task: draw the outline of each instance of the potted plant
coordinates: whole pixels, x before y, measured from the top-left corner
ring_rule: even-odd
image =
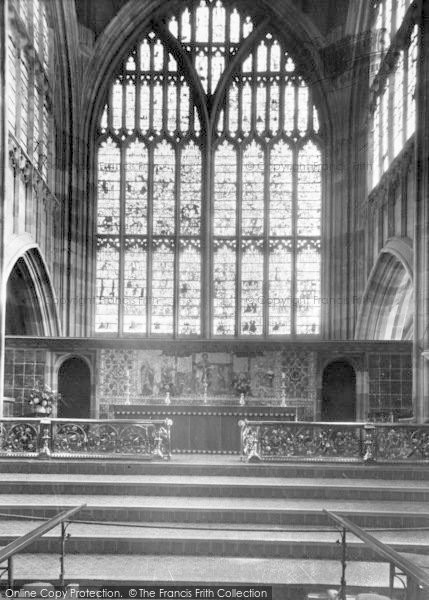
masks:
[[[50,389],[52,388],[45,384],[43,385],[39,385],[29,391],[28,402],[33,412],[37,416],[50,416],[52,413],[58,398],[57,394]]]

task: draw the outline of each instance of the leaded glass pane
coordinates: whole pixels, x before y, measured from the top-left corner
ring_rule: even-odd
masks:
[[[209,40],[209,10],[204,0],[202,0],[196,10],[196,41],[198,42],[207,43]]]
[[[182,241],[179,259],[179,324],[178,328],[179,334],[188,335],[196,335],[200,334],[201,295],[201,253],[199,240]]]
[[[241,270],[241,333],[245,335],[261,335],[263,332],[263,271],[264,258],[263,253],[263,240],[245,241],[242,248]]]
[[[264,153],[261,147],[254,142],[245,150],[243,157],[243,169],[242,184],[243,188],[242,209],[242,234],[245,236],[262,235],[264,228]]]
[[[240,40],[240,27],[241,29],[240,20],[240,16],[235,8],[230,15],[230,41],[233,43],[238,43]]]
[[[107,140],[98,150],[98,191],[97,214],[97,226],[99,234],[119,234],[120,220],[120,150],[111,140]]]
[[[279,43],[275,40],[272,46],[271,45],[270,58],[270,69],[272,72],[276,72],[280,71],[280,60],[281,55]]]
[[[321,306],[320,289],[320,243],[302,241],[298,243],[297,272],[296,276],[297,282],[296,334],[312,334],[319,333],[320,327],[320,310]]]
[[[171,135],[176,131],[177,109],[177,88],[175,83],[171,82],[168,86],[168,101],[167,105],[168,117],[168,131]]]
[[[389,97],[388,88],[385,88],[382,94],[381,101],[381,148],[382,170],[383,174],[387,170],[389,162]]]
[[[35,83],[33,90],[33,164],[39,169],[39,156],[41,152],[41,147],[40,139],[41,141],[40,128],[40,112],[42,100],[42,95],[39,87]]]
[[[125,173],[125,230],[127,234],[147,234],[148,187],[148,152],[146,147],[143,143],[135,142],[130,145],[126,152]]]
[[[151,50],[147,39],[144,39],[140,47],[140,67],[141,71],[144,71],[149,72],[151,67],[150,68],[151,56]]]
[[[418,28],[416,25],[412,34],[410,46],[408,50],[408,102],[407,125],[407,138],[411,136],[415,132],[416,124],[416,99],[415,97],[416,93],[417,71],[418,45]]]
[[[250,84],[247,81],[242,88],[242,129],[243,133],[248,134],[251,128],[252,102],[252,92]]]
[[[237,177],[236,153],[233,147],[225,142],[225,143],[218,147],[215,154],[215,171],[214,194],[214,235],[219,235],[234,236],[236,233],[236,223],[237,191],[236,187]]]
[[[306,134],[308,127],[308,89],[302,81],[298,89],[298,130],[300,135],[303,136]]]
[[[222,5],[222,3],[218,1],[215,5],[213,9],[213,17],[212,15],[213,23],[213,42],[217,43],[221,43],[225,42],[225,10]]]
[[[403,146],[404,140],[404,129],[403,125],[404,113],[404,76],[405,72],[404,67],[404,53],[401,51],[398,61],[397,67],[394,76],[394,117],[395,127],[393,133],[394,138],[393,142],[394,146],[394,157],[399,153]]]
[[[150,90],[149,85],[145,80],[140,87],[140,130],[142,134],[147,133],[149,128],[150,102]]]
[[[173,334],[173,309],[174,287],[174,247],[172,241],[162,240],[157,240],[152,251],[152,295],[151,302],[152,333],[157,334]]]
[[[212,93],[214,92],[217,86],[223,71],[225,67],[225,60],[223,55],[220,51],[216,51],[213,56],[211,63],[211,81],[210,88]]]
[[[275,135],[279,132],[279,112],[280,104],[279,85],[276,83],[272,83],[270,89],[270,95],[269,118],[269,128],[272,134]]]
[[[208,58],[204,51],[200,51],[197,55],[195,61],[195,65],[197,73],[201,81],[204,91],[207,92],[208,90]]]
[[[16,73],[17,67],[17,47],[12,37],[8,37],[8,67],[9,81],[7,89],[7,111],[9,131],[11,131],[15,136],[16,132],[16,110],[17,88],[17,77]]]
[[[116,81],[112,88],[112,105],[111,109],[112,117],[112,126],[116,132],[120,130],[122,126],[122,116],[123,98],[122,85],[120,81]]]
[[[160,41],[161,40],[157,40],[154,46],[153,55],[153,67],[155,71],[160,71],[163,69],[164,63],[164,48]]]
[[[266,117],[267,95],[267,91],[265,86],[261,83],[257,88],[256,109],[256,129],[259,134],[261,134],[265,131],[266,127],[266,122],[265,115]]]
[[[238,108],[239,110],[238,101],[238,88],[236,82],[233,82],[229,91],[229,104],[228,108],[229,120],[229,125],[228,130],[230,134],[235,135],[238,129]]]
[[[42,13],[41,17],[42,21],[42,57],[43,67],[47,73],[49,62],[49,30],[48,25],[47,12],[45,4],[43,2],[42,9]]]
[[[292,294],[292,242],[284,240],[272,240],[270,243],[269,266],[269,290],[267,303],[269,318],[269,333],[277,335],[291,334]]]
[[[287,236],[292,235],[292,180],[293,160],[292,151],[285,142],[280,142],[271,150],[270,161],[270,210],[269,214],[270,232],[270,236]]]
[[[321,192],[321,164],[320,153],[317,147],[309,141],[300,152],[298,162],[298,202],[297,233],[301,236],[320,236],[320,230],[321,216],[320,212],[321,208],[320,202]]]
[[[202,178],[200,149],[192,142],[182,149],[180,175],[180,233],[183,235],[199,235],[200,229],[201,207],[201,186]]]
[[[257,71],[262,72],[264,72],[268,70],[268,52],[267,47],[265,42],[261,42],[258,47],[257,54]]]
[[[40,54],[41,32],[41,17],[42,9],[40,0],[33,0],[33,45],[35,50],[38,55]]]
[[[119,251],[120,247],[119,238],[99,237],[97,244],[96,283],[96,295],[97,293],[95,324],[95,329],[97,332],[110,334],[118,332],[118,297],[119,257]]]
[[[293,132],[294,128],[295,104],[295,88],[291,82],[288,82],[285,88],[284,113],[284,128],[285,132],[289,135]]]
[[[235,300],[236,290],[236,256],[235,241],[223,241],[215,242],[213,265],[213,335],[235,335],[235,326],[236,304]]]
[[[147,242],[141,239],[135,238],[127,238],[125,247],[124,268],[124,305],[123,328],[124,332],[129,334],[146,333],[147,324],[146,323],[147,279]]]
[[[152,126],[155,132],[160,133],[162,129],[163,121],[163,89],[161,83],[158,81],[152,89],[153,93],[152,109],[153,111],[153,121]]]
[[[29,94],[29,71],[28,60],[24,52],[21,53],[20,68],[20,140],[24,149],[27,150],[28,143],[29,139],[28,124]]]
[[[182,83],[180,89],[180,128],[181,132],[187,132],[189,128],[190,105],[189,88],[186,83]]]
[[[175,152],[171,145],[164,141],[156,147],[154,153],[153,195],[153,231],[154,235],[170,235],[174,234],[175,228],[175,179],[176,161]]]
[[[49,120],[48,99],[45,95],[42,108],[42,126],[41,147],[41,151],[39,169],[41,173],[42,177],[45,181],[47,180],[49,157]]]
[[[373,116],[373,155],[372,168],[373,172],[372,175],[373,187],[377,184],[380,178],[380,139],[381,135],[380,126],[380,100],[381,99],[377,98],[375,110]]]
[[[135,126],[135,83],[131,80],[127,82],[126,89],[126,128],[130,133],[134,130]]]

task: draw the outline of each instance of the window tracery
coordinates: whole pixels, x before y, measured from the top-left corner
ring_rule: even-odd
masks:
[[[113,80],[100,122],[98,160],[98,227],[96,332],[122,335],[211,336],[317,334],[320,330],[319,306],[320,282],[321,158],[318,118],[311,91],[278,38],[259,29],[251,17],[218,0],[195,0],[181,11],[159,22],[127,55]],[[242,60],[236,57],[244,40],[253,35],[255,40]],[[169,47],[168,36],[173,36],[179,46]],[[196,76],[191,76],[184,64],[190,65]],[[179,60],[178,47],[184,56]],[[203,322],[210,323],[208,332]]]
[[[416,100],[415,96],[417,76],[418,36],[418,26],[412,24],[413,12],[410,0],[381,0],[375,4],[376,24],[371,69],[372,91],[372,104],[370,142],[371,151],[370,188],[374,188],[415,131],[416,125]],[[404,27],[410,32],[406,36]]]

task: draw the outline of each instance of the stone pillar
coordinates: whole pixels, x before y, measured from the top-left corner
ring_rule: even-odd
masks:
[[[417,121],[415,150],[416,154],[416,174],[414,275],[415,305],[414,328],[413,365],[413,400],[415,419],[420,423],[429,419],[429,268],[429,4],[423,0],[418,2],[421,28],[421,34],[419,42],[418,85],[416,94],[417,102]]]
[[[4,213],[6,197],[6,187],[7,151],[6,108],[6,87],[7,73],[6,64],[7,42],[7,27],[8,1],[0,2],[0,417],[3,416],[4,371],[5,337],[6,284],[4,272]]]

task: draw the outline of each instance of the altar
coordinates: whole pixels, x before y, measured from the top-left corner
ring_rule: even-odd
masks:
[[[300,407],[265,406],[261,404],[244,405],[182,404],[168,404],[156,404],[122,405],[114,405],[114,419],[161,419],[170,418],[173,422],[171,433],[171,447],[173,453],[228,454],[240,454],[240,434],[239,421],[246,419],[251,420],[289,420],[293,421],[300,417]]]

